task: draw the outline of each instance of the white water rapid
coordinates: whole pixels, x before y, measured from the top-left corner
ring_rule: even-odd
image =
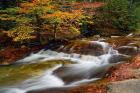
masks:
[[[75,63],[74,64],[70,64],[65,66],[61,65],[56,66],[51,69],[49,69],[42,74],[41,76],[28,79],[24,81],[20,84],[18,84],[14,86],[10,86],[6,88],[0,88],[0,93],[26,93],[27,91],[34,90],[52,88],[58,87],[62,87],[75,86],[84,83],[89,82],[102,78],[101,75],[97,76],[97,74],[101,74],[103,72],[112,65],[109,61],[113,54],[114,55],[120,55],[117,50],[115,50],[108,44],[104,42],[96,41],[91,41],[90,43],[94,45],[95,44],[100,44],[105,52],[105,53],[99,56],[85,55],[73,53],[69,54],[61,52],[57,52],[49,50],[43,51],[45,50],[42,50],[39,52],[35,54],[31,54],[31,55],[21,60],[17,61],[17,63],[29,64],[34,63],[39,61],[41,62],[49,60],[70,60]],[[65,69],[61,71],[64,71],[61,75],[57,74],[57,70],[60,71],[57,69],[61,69],[65,68]],[[71,80],[66,83],[65,80],[62,79],[67,77],[67,78],[71,78]],[[73,77],[74,76],[78,79],[73,79]],[[55,72],[56,74],[53,73]]]

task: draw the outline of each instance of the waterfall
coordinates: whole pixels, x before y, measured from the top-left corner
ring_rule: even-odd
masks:
[[[49,69],[42,74],[41,76],[28,79],[24,81],[20,84],[16,86],[11,86],[8,88],[4,89],[0,89],[0,93],[26,93],[26,91],[36,90],[41,89],[53,88],[58,87],[64,87],[78,85],[87,82],[89,82],[102,78],[102,75],[103,77],[105,71],[112,65],[109,61],[113,54],[114,55],[119,55],[118,51],[113,49],[108,43],[97,41],[90,41],[90,43],[94,45],[95,43],[100,45],[102,46],[105,53],[99,56],[87,55],[73,53],[69,54],[68,53],[58,52],[50,50],[42,50],[39,52],[35,54],[32,54],[29,56],[16,62],[16,63],[25,64],[40,62],[46,61],[49,60],[70,60],[75,63],[74,64],[64,65],[66,66],[60,65],[56,66],[51,69]],[[62,73],[58,73],[62,71],[64,72]],[[67,78],[70,78],[68,81]],[[62,46],[61,48],[63,48]],[[100,75],[97,75],[98,74]]]

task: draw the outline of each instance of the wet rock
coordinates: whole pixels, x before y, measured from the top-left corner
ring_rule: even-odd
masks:
[[[137,47],[129,46],[122,46],[120,47],[116,50],[120,51],[118,52],[122,54],[134,56],[135,55],[138,53],[138,48]]]
[[[102,43],[91,41],[92,42],[88,41],[84,40],[86,41],[77,41],[71,42],[71,43],[66,45],[61,48],[60,47],[58,51],[69,53],[75,53],[87,55],[99,56],[103,54],[105,54],[106,51],[105,50],[103,45],[102,44]]]
[[[81,48],[81,53],[84,54],[96,56],[100,56],[100,55],[104,54],[104,50],[101,45],[97,44],[88,44],[90,45],[86,48]]]
[[[112,83],[108,85],[108,89],[109,89],[107,93],[140,93],[140,80],[138,79],[132,79],[128,80],[122,81]]]
[[[87,53],[95,56],[99,56],[105,53],[104,46],[96,42],[91,42],[93,43],[90,43],[88,48],[89,50],[88,49]]]
[[[58,70],[54,71],[54,74],[60,78],[66,83],[64,84],[69,84],[74,82],[77,81],[84,79],[99,78],[103,77],[106,73],[106,71],[113,65],[107,65],[99,67],[95,67],[87,68],[89,67],[85,68],[87,67],[83,68],[82,66],[78,65],[76,66],[79,66],[75,68],[75,65],[71,65],[73,66],[68,66],[60,67]]]
[[[109,63],[115,63],[124,61],[128,61],[131,57],[129,56],[123,55],[119,54],[121,55],[112,55],[109,59]]]

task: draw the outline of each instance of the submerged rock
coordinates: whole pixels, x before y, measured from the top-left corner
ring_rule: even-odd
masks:
[[[83,68],[79,66],[81,65],[76,65],[79,67],[75,67],[75,65],[71,65],[73,66],[67,66],[61,67],[55,71],[54,72],[55,75],[62,79],[65,83],[65,84],[69,84],[75,82],[75,81],[79,81],[84,79],[99,78],[103,77],[106,73],[106,71],[113,65],[107,65],[99,67]]]
[[[120,55],[112,55],[109,59],[109,63],[115,63],[124,61],[128,61],[131,57],[129,56],[118,54]]]

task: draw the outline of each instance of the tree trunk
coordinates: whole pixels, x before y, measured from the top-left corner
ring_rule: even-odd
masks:
[[[57,37],[56,33],[57,35],[56,31],[57,33],[57,24],[54,24],[54,41],[55,41]]]

